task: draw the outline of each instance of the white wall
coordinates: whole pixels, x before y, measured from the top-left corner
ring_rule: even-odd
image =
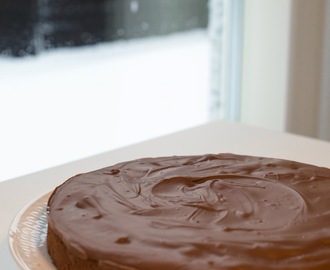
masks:
[[[321,95],[322,69],[322,59],[325,52],[323,49],[323,42],[325,31],[325,12],[325,0],[319,0],[314,1],[306,0],[292,0],[292,7],[291,40],[290,63],[290,67],[288,93],[288,103],[287,126],[287,130],[293,132],[314,137],[319,137],[318,130],[319,125],[324,124],[319,121]]]
[[[322,67],[321,90],[320,99],[321,99],[319,119],[319,123],[321,123],[318,128],[318,134],[320,138],[326,140],[330,141],[330,1],[326,1],[325,10],[325,16],[324,23],[325,21],[324,34],[323,46]]]
[[[241,119],[243,123],[284,131],[285,126],[288,80],[290,40],[290,31],[291,1],[287,0],[247,0],[245,4],[244,33],[243,66],[242,97]]]
[[[277,130],[290,132],[312,137],[330,140],[330,72],[330,0],[247,0],[245,4],[245,33],[244,37],[242,99],[242,122],[245,123]]]

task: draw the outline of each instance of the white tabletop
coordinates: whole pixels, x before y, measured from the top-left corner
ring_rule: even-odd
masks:
[[[120,162],[141,157],[154,156],[199,154],[228,152],[232,153],[282,158],[304,162],[321,166],[330,167],[330,143],[295,135],[262,129],[229,122],[218,121],[187,130],[116,150],[111,151],[95,156],[39,172],[0,183],[1,220],[0,225],[0,269],[9,270],[16,270],[18,267],[11,255],[8,243],[8,231],[12,221],[19,210],[30,201],[54,188],[68,178],[78,173],[90,171]]]

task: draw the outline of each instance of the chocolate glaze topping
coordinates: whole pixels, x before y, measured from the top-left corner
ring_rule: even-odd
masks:
[[[148,158],[122,163],[92,172],[75,176],[56,189],[49,200],[48,211],[49,224],[59,235],[69,251],[79,257],[98,261],[99,265],[124,265],[131,269],[155,270],[170,269],[190,270],[219,269],[261,270],[280,269],[330,269],[330,169],[295,162],[276,159],[226,154],[214,155]]]

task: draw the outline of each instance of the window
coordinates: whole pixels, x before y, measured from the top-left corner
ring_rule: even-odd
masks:
[[[3,131],[0,146],[2,150],[0,159],[6,160],[7,168],[1,171],[0,180],[10,178],[92,155],[208,122],[213,118],[228,116],[219,96],[223,95],[223,88],[229,85],[218,79],[227,77],[229,70],[225,63],[235,50],[228,50],[234,44],[229,30],[222,31],[234,23],[228,23],[231,16],[222,16],[221,12],[240,11],[232,3],[242,5],[242,1],[214,0],[209,1],[201,0],[101,0],[95,1],[79,0],[26,0],[24,4],[9,0],[1,4],[0,17],[1,22],[0,65],[0,114]]]
[[[208,2],[204,0],[101,0],[94,1],[88,0],[28,0],[24,1],[14,0],[8,0],[1,3],[0,14],[0,28],[1,34],[0,53],[15,56],[21,56],[40,53],[40,51],[67,46],[78,46],[122,39],[127,39],[170,34],[168,33],[180,32],[198,28],[206,28],[208,21]]]

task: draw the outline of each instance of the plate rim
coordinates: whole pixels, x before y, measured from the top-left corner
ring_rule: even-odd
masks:
[[[20,223],[24,214],[27,214],[28,210],[35,204],[39,202],[42,203],[46,203],[53,191],[53,189],[36,196],[34,199],[29,200],[26,204],[22,206],[18,212],[17,212],[12,220],[8,229],[8,242],[10,252],[17,265],[18,265],[20,269],[27,270],[32,270],[26,262],[19,253],[20,252],[15,251],[15,242],[19,241],[14,239],[13,234],[18,234],[17,230]]]

